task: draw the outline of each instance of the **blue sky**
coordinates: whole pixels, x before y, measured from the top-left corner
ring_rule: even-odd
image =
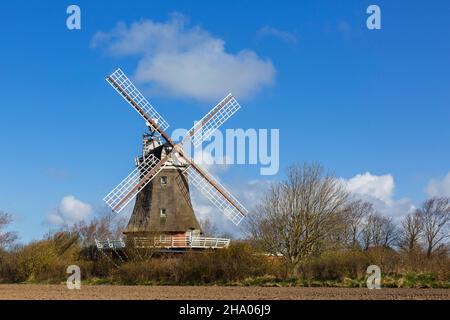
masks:
[[[450,107],[450,26],[448,1],[435,1],[432,6],[424,1],[232,1],[130,1],[124,2],[96,1],[54,2],[30,1],[26,3],[0,2],[0,29],[2,42],[0,87],[2,94],[0,122],[0,209],[15,214],[14,226],[23,241],[40,238],[51,226],[46,221],[49,214],[61,209],[64,197],[70,196],[93,208],[93,214],[100,209],[102,197],[132,169],[134,156],[140,153],[140,136],[145,127],[142,121],[113,91],[103,78],[118,67],[133,76],[143,58],[152,59],[153,50],[128,55],[113,53],[108,48],[111,42],[93,47],[93,38],[100,31],[111,35],[120,21],[129,29],[130,24],[148,22],[167,26],[176,12],[188,20],[183,30],[198,30],[207,33],[206,39],[224,40],[224,52],[234,58],[244,49],[252,51],[260,62],[272,64],[274,71],[270,84],[255,85],[260,89],[239,100],[243,107],[224,127],[233,128],[280,128],[280,176],[262,178],[256,165],[235,165],[218,175],[239,197],[249,182],[279,179],[285,167],[295,162],[319,161],[349,184],[353,191],[379,202],[384,213],[397,215],[432,195],[450,195]],[[171,94],[151,81],[142,84],[147,97],[173,128],[188,128],[209,110],[211,104],[188,94]],[[69,31],[66,27],[66,7],[75,3],[81,7],[82,30]],[[366,7],[371,4],[379,4],[382,14],[382,30],[366,29]],[[257,200],[248,194],[242,196],[249,202]]]

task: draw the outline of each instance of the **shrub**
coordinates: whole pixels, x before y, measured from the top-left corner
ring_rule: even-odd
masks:
[[[238,244],[227,249],[206,251],[202,252],[190,252],[179,255],[175,257],[166,258],[162,257],[154,257],[148,260],[139,262],[129,262],[122,265],[114,272],[114,278],[120,282],[128,284],[144,284],[148,283],[171,284],[193,284],[216,283],[230,283],[234,281],[239,281],[251,277],[256,277],[265,275],[268,271],[270,266],[266,258],[256,254],[248,245]]]
[[[301,264],[300,269],[301,278],[307,280],[335,280],[342,281],[346,278],[356,279],[364,277],[366,269],[369,264],[369,260],[361,251],[345,251],[341,252],[328,252],[313,258]]]
[[[25,246],[17,247],[11,252],[5,262],[1,272],[3,281],[10,282],[22,282],[26,281],[33,282],[58,282],[63,280],[66,276],[65,272],[68,265],[77,264],[79,249],[76,237],[72,235],[63,233],[59,233],[47,239],[33,242]]]
[[[363,253],[367,256],[370,265],[378,265],[381,269],[383,274],[392,274],[400,272],[401,255],[393,249],[379,246],[381,247],[372,247]]]
[[[177,270],[177,280],[183,282],[191,283],[198,282],[203,283],[220,282],[224,283],[242,280],[249,277],[263,276],[270,270],[270,264],[266,257],[259,255],[246,244],[236,244],[226,249],[212,251],[208,251],[201,253],[189,253],[179,262]]]
[[[125,263],[118,268],[114,273],[114,278],[120,282],[126,284],[148,284],[157,283],[162,284],[174,282],[173,273],[173,265],[177,263],[177,259],[171,258],[156,258],[146,261]]]

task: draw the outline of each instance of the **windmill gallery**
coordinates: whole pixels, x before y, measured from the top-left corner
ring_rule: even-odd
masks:
[[[191,141],[196,147],[211,136],[215,130],[236,112],[241,107],[230,93],[187,132],[181,141],[177,145],[166,133],[169,124],[151,105],[121,70],[117,70],[106,78],[107,82],[136,110],[146,123],[148,130],[143,136],[142,156],[135,158],[136,168],[103,199],[114,212],[119,213],[134,199],[136,199],[130,219],[123,233],[127,242],[121,238],[117,240],[96,240],[97,247],[102,250],[120,249],[130,244],[137,248],[155,247],[170,251],[191,249],[222,248],[228,247],[230,239],[205,237],[196,218],[190,197],[190,184],[195,187],[237,226],[247,214],[247,210],[205,169],[201,167],[183,152],[182,145]]]

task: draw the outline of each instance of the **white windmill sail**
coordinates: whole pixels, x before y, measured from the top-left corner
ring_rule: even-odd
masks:
[[[207,114],[190,129],[188,133],[187,137],[190,137],[195,147],[197,147],[204,141],[210,137],[218,127],[219,127],[227,120],[237,111],[240,109],[240,105],[231,93],[230,93],[220,102]]]
[[[157,124],[162,131],[164,131],[170,126],[165,120],[152,106],[147,100],[134,85],[131,81],[123,72],[120,68],[119,68],[109,76],[106,79],[117,92],[140,114],[149,125],[152,121]]]
[[[112,210],[118,213],[153,179],[161,170],[163,166],[159,164],[160,160],[153,155],[145,158],[129,175],[124,179],[103,199]]]
[[[193,185],[220,210],[224,213],[226,217],[232,221],[235,225],[239,225],[242,220],[248,213],[248,212],[230,192],[214,178],[203,168],[199,172],[198,167],[190,166],[185,170],[189,182]]]

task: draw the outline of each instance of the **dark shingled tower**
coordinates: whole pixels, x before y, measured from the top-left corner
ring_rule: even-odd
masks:
[[[191,202],[187,177],[182,173],[186,166],[175,163],[172,161],[163,168],[147,186],[138,193],[133,211],[127,226],[123,233],[129,237],[136,237],[147,236],[151,234],[184,235],[188,232],[201,233],[199,224],[195,216]],[[159,159],[171,150],[169,145],[160,145],[154,137],[148,134],[144,134],[143,145],[143,155],[147,157],[152,154]],[[139,157],[138,162],[143,160]]]

